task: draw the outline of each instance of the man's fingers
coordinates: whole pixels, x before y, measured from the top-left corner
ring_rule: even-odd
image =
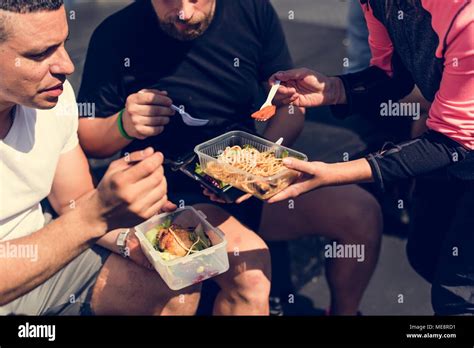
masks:
[[[146,211],[165,196],[167,192],[167,184],[161,184],[157,186],[146,191],[136,191],[140,197],[137,202],[134,203],[130,208],[136,211]]]
[[[147,117],[173,116],[176,112],[169,107],[153,105],[136,105],[132,107],[130,111],[132,111],[134,115],[137,115]]]
[[[171,99],[165,95],[164,94],[149,90],[150,91],[145,91],[141,90],[137,95],[136,100],[138,104],[145,105],[159,105],[163,106],[170,107],[173,103]]]
[[[139,93],[151,93],[160,94],[166,96],[169,94],[167,93],[169,92],[155,89],[143,89],[138,92]]]
[[[154,204],[146,211],[144,215],[149,218],[155,215],[161,211],[163,207],[167,204],[168,200],[168,199],[167,195],[164,195],[159,201]]]
[[[283,163],[287,168],[295,170],[304,173],[308,174],[313,175],[314,171],[313,164],[310,162],[304,161],[294,158],[285,158],[284,160],[283,158]]]
[[[112,162],[108,168],[114,172],[121,170],[123,170],[129,167],[129,165],[140,161],[145,159],[150,156],[154,154],[154,149],[150,147],[140,151],[136,151],[131,153],[127,153],[121,158]]]
[[[147,177],[160,168],[163,163],[163,154],[157,152],[152,155],[146,158],[124,171],[122,174],[124,182],[131,183],[135,183],[144,178]]]
[[[133,120],[137,126],[139,125],[156,127],[157,126],[163,126],[169,124],[170,120],[170,117],[154,116],[134,116]]]
[[[168,200],[163,206],[161,210],[163,211],[161,212],[167,212],[167,213],[175,211],[177,209],[177,205],[172,202]]]
[[[131,186],[134,191],[142,193],[143,196],[147,194],[158,186],[162,185],[164,180],[166,180],[164,174],[164,170],[163,166],[159,166],[157,169],[148,176],[142,179],[135,183]]]

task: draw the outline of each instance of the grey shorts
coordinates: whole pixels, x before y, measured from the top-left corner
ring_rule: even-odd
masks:
[[[3,306],[0,306],[0,315],[92,315],[91,300],[93,288],[101,269],[111,252],[99,246],[94,246],[85,251],[45,282],[21,297]]]

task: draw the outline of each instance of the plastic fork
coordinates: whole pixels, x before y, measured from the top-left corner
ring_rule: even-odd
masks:
[[[282,137],[280,138],[279,138],[269,150],[266,150],[271,153],[272,152],[277,150],[279,146],[281,146],[284,140],[284,138]]]
[[[210,120],[204,119],[200,119],[194,118],[182,109],[173,104],[172,106],[171,104],[171,109],[172,109],[180,114],[184,123],[189,126],[202,126],[206,125],[209,121]]]
[[[272,105],[273,98],[274,98],[278,90],[280,85],[280,81],[278,80],[277,80],[270,90],[267,99],[263,105],[261,106],[260,110],[252,114],[252,118],[256,119],[258,121],[262,122],[266,121],[275,115],[276,111],[276,106]]]

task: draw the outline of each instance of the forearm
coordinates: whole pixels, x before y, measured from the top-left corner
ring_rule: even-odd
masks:
[[[85,153],[89,156],[97,158],[102,158],[109,157],[120,151],[132,141],[123,137],[120,133],[117,123],[118,113],[106,118],[81,118],[79,122],[79,137],[81,145]]]
[[[117,239],[119,234],[123,229],[117,229],[108,233],[97,240],[96,244],[113,252],[118,254],[119,253],[119,249],[116,244]]]
[[[385,187],[393,182],[422,175],[439,169],[447,167],[455,163],[463,161],[467,155],[468,151],[451,139],[439,133],[433,131],[429,131],[420,137],[410,141],[392,146],[376,153],[368,155],[367,158],[372,169],[374,180],[379,189],[383,191]]]
[[[99,239],[95,243],[115,253],[119,253],[119,249],[116,245],[116,241],[118,236],[122,229],[118,229],[111,231],[104,235]],[[61,215],[62,215],[68,212],[72,209],[74,209],[83,205],[85,201],[91,197],[95,191],[93,190],[78,198],[75,202],[75,205],[71,206],[65,207],[61,210]]]
[[[391,78],[381,69],[375,66],[372,66],[362,71],[356,73],[338,76],[338,78],[343,85],[345,98],[345,102],[332,103],[331,110],[336,117],[343,118],[356,113],[360,113],[364,116],[378,115],[380,112],[380,104],[389,100],[398,101],[407,95],[413,90],[414,86],[413,78],[396,56],[393,61],[394,67],[394,74]]]
[[[0,263],[0,305],[8,303],[31,290],[44,282],[87,248],[97,239],[104,235],[107,229],[107,225],[92,216],[86,208],[77,207],[77,208],[60,217],[40,230],[26,237],[0,243],[4,250],[20,249],[30,245],[35,251],[33,258],[23,258],[11,257],[3,258]]]
[[[289,105],[291,106],[283,106],[278,108],[276,115],[271,118],[263,134],[265,138],[276,142],[279,138],[283,137],[284,141],[283,145],[290,146],[294,143],[300,134],[304,126],[305,116],[305,109],[296,107]]]
[[[367,160],[364,158],[356,160],[345,162],[329,164],[326,164],[326,173],[322,180],[321,186],[331,186],[351,184],[373,182],[373,177],[371,168]]]

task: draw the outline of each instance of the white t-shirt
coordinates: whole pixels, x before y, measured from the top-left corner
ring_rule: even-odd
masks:
[[[71,85],[66,80],[63,93],[59,98],[58,103],[53,109],[45,110],[39,110],[17,105],[15,110],[13,123],[9,132],[5,138],[0,141],[0,240],[9,240],[25,236],[42,228],[44,224],[44,219],[40,201],[49,195],[60,155],[74,149],[78,144],[78,114],[75,96]]]

